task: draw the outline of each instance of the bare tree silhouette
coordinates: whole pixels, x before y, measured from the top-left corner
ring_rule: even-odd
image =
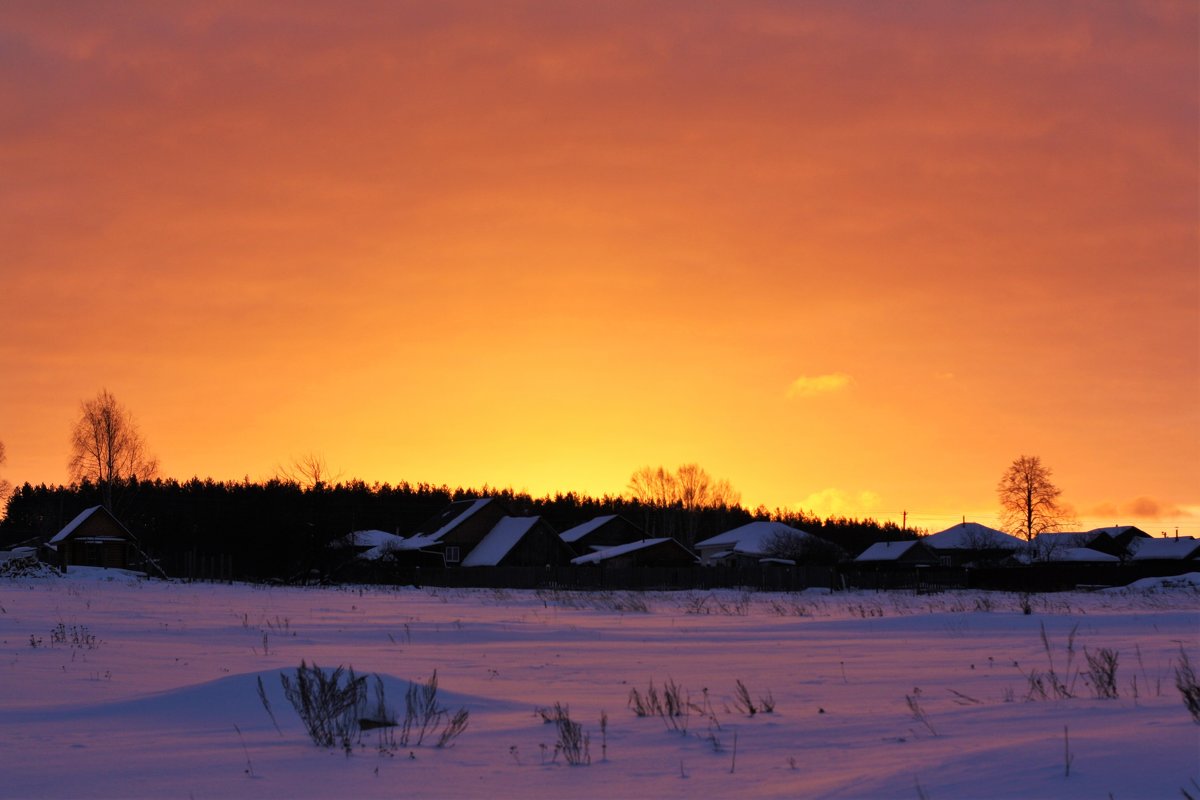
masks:
[[[1039,533],[1058,531],[1071,521],[1069,511],[1058,502],[1061,491],[1051,480],[1052,471],[1042,463],[1039,457],[1022,455],[1011,463],[997,487],[1001,510],[1002,527],[1007,531],[1031,541]]]
[[[149,481],[158,475],[158,460],[150,455],[131,413],[106,389],[102,389],[95,398],[81,402],[81,415],[72,432],[70,458],[68,464],[69,475],[73,481],[92,480],[101,488],[104,506],[112,510],[114,484],[133,478]]]

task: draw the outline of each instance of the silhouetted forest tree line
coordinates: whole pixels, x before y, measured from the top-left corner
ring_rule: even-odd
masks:
[[[756,519],[775,519],[830,540],[853,556],[874,542],[914,537],[893,523],[837,518],[823,520],[800,512],[770,512],[761,507],[753,513],[737,505],[695,509],[657,507],[619,496],[590,497],[572,493],[537,498],[508,489],[483,488],[479,490],[422,484],[367,484],[358,480],[304,487],[293,481],[271,480],[267,482],[159,479],[152,481],[126,479],[113,492],[113,512],[169,574],[181,575],[188,559],[232,559],[234,577],[252,579],[291,579],[327,569],[331,541],[357,530],[378,529],[407,536],[453,501],[484,496],[496,497],[515,515],[539,515],[560,532],[600,515],[617,514],[642,527],[649,536],[671,536],[688,545]],[[86,480],[69,486],[25,484],[12,492],[0,528],[0,546],[52,536],[85,508],[105,503],[105,489]]]

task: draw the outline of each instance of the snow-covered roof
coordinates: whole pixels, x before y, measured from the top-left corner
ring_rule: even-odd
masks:
[[[80,513],[54,536],[50,540],[49,544],[54,544],[63,541],[73,533],[85,520],[89,518],[97,511],[103,507],[98,505],[86,509]]]
[[[731,549],[739,553],[750,555],[765,554],[767,546],[773,536],[780,534],[791,534],[806,538],[812,536],[806,532],[792,527],[780,522],[766,521],[756,521],[730,530],[695,544],[697,549]]]
[[[538,521],[541,517],[512,517],[504,516],[491,530],[461,561],[461,567],[496,566]]]
[[[475,500],[465,509],[448,520],[432,533],[416,535],[406,540],[407,543],[416,543],[416,546],[405,547],[404,549],[417,549],[428,544],[437,543],[440,539],[493,500],[490,498],[480,498]]]
[[[1087,532],[1046,532],[1035,535],[1032,542],[1035,546],[1072,547],[1085,547],[1101,533],[1097,531]]]
[[[979,550],[996,549],[1015,550],[1024,548],[1027,544],[1017,537],[975,522],[965,522],[923,538],[924,544],[934,549],[949,550]]]
[[[374,548],[402,541],[403,537],[381,530],[374,529],[353,532],[335,542],[336,546],[345,547]]]
[[[1145,538],[1149,535],[1136,526],[1126,525],[1111,526],[1092,529],[1087,533],[1095,534],[1104,533],[1114,538],[1123,534],[1129,531],[1134,531],[1143,536],[1140,538]]]
[[[853,560],[857,562],[879,562],[896,560],[918,545],[918,540],[907,540],[903,541],[891,541],[877,542],[871,545]]]
[[[1176,538],[1147,538],[1135,539],[1131,544],[1132,551],[1131,559],[1136,561],[1145,560],[1182,560],[1196,557],[1200,552],[1200,540],[1190,537],[1180,537]]]
[[[626,544],[609,547],[572,559],[571,564],[585,564],[596,563],[658,545],[672,540],[668,537],[641,540]]]
[[[568,529],[560,534],[560,538],[565,542],[570,543],[574,543],[608,522],[616,518],[616,515],[605,515],[596,517],[586,522]]]
[[[1048,551],[1040,557],[1042,561],[1059,562],[1116,562],[1120,561],[1119,557],[1084,547],[1063,547]]]

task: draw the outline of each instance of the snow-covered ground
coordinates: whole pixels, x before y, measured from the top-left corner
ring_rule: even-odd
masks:
[[[70,576],[0,580],[0,794],[4,797],[244,797],[797,798],[1136,798],[1200,796],[1200,733],[1173,683],[1181,645],[1200,670],[1200,576],[1121,591],[1032,596],[1032,614],[1022,613],[1020,596],[1005,593],[879,594],[594,593],[388,588],[276,588],[146,581],[99,570],[76,570]],[[403,711],[405,688],[437,672],[443,706],[470,710],[469,727],[450,747],[409,746],[380,751],[378,731],[367,732],[351,753],[314,747],[283,693],[279,674],[294,674],[300,661],[382,675],[389,703]],[[638,716],[626,705],[631,691],[671,680],[697,708],[673,720]],[[590,738],[591,765],[569,766],[554,752],[559,730],[534,711],[563,703]],[[1095,698],[1085,655],[1117,652],[1117,699]],[[738,711],[739,680],[755,704],[774,699],[773,713]],[[1051,667],[1073,697],[1053,698]],[[279,725],[277,731],[258,694],[259,677]],[[1028,699],[1037,673],[1049,698]]]

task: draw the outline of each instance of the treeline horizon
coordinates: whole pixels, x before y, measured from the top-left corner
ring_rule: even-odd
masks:
[[[672,537],[686,546],[755,520],[775,520],[831,541],[853,556],[877,541],[915,538],[918,532],[889,522],[841,517],[822,518],[801,511],[769,510],[762,506],[752,511],[738,504],[688,509],[677,503],[666,507],[619,495],[590,496],[571,491],[538,497],[509,488],[473,488],[410,482],[369,484],[359,479],[304,485],[292,479],[278,477],[255,482],[194,477],[183,481],[169,477],[144,482],[132,477],[103,485],[87,480],[66,485],[26,483],[13,489],[0,524],[0,546],[11,546],[29,540],[47,540],[86,508],[104,504],[132,532],[147,555],[160,562],[169,574],[182,574],[185,559],[230,559],[235,576],[250,579],[287,579],[328,570],[330,543],[354,531],[377,529],[407,537],[453,501],[493,496],[514,516],[541,516],[560,533],[600,515],[617,514],[642,528],[648,537]]]

